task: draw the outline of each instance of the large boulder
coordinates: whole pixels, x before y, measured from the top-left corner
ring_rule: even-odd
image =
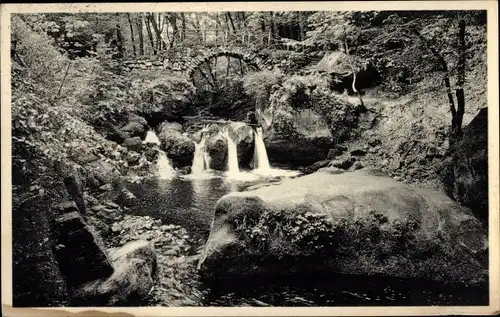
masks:
[[[254,137],[255,133],[253,128],[247,124],[243,122],[232,122],[229,126],[229,134],[233,139],[237,145],[238,160],[240,168],[251,168],[250,164],[254,156],[254,144],[255,146]]]
[[[157,274],[157,258],[155,249],[153,245],[150,241],[146,240],[136,240],[127,243],[119,248],[113,248],[108,250],[109,256],[115,267],[120,265],[121,263],[129,261],[135,258],[140,259],[145,261],[152,276],[155,277]]]
[[[122,146],[135,151],[139,151],[142,147],[142,141],[140,137],[137,136],[135,137],[128,138],[123,141]]]
[[[194,157],[195,147],[195,143],[186,135],[182,134],[182,125],[175,123],[170,123],[166,122],[161,125],[159,129],[160,131],[158,137],[160,140],[161,144],[160,148],[165,151],[167,155],[172,161],[173,166],[176,168],[182,168],[191,166]]]
[[[151,242],[144,240],[138,240],[127,243],[120,248],[109,250],[109,254],[113,262],[114,269],[114,273],[106,278],[96,280],[86,283],[76,290],[74,294],[74,303],[79,304],[102,306],[117,305],[125,305],[141,304],[147,296],[153,286],[156,275],[156,267],[157,265],[156,252]]]
[[[96,125],[96,129],[107,139],[114,142],[121,143],[126,139],[131,137],[127,132],[123,131],[110,122],[106,120],[102,119],[97,119]]]
[[[96,188],[102,186],[106,184],[110,184],[113,180],[120,177],[121,175],[120,171],[110,163],[103,160],[100,160],[93,162],[86,165],[86,169],[87,173],[85,180],[87,184],[92,188]]]
[[[438,168],[440,177],[444,185],[448,195],[460,203],[470,208],[475,214],[479,218],[487,224],[488,220],[488,135],[488,117],[487,108],[483,108],[464,130],[463,136],[461,140],[451,146]]]
[[[220,134],[216,133],[209,137],[206,141],[206,149],[207,153],[210,158],[210,168],[214,170],[225,171],[227,164],[227,139]]]
[[[144,138],[149,128],[146,121],[143,124],[142,120],[132,120],[123,127],[120,130],[126,133],[132,137],[136,137]],[[137,118],[141,118],[143,117],[139,117]]]
[[[291,275],[305,272],[309,276],[332,273],[340,274],[373,275],[471,283],[482,283],[488,280],[488,243],[485,228],[472,214],[469,209],[461,206],[440,192],[414,187],[394,180],[379,170],[363,169],[352,172],[344,172],[335,168],[324,168],[317,172],[303,177],[282,180],[280,184],[262,187],[254,190],[232,193],[221,198],[216,205],[210,234],[199,263],[202,275],[207,278]]]
[[[183,128],[182,124],[181,124],[177,122],[170,122],[164,121],[166,122],[161,123],[159,127],[158,128],[158,132],[160,133],[165,130],[171,130],[176,131],[182,134]]]
[[[148,143],[146,144],[145,153],[144,152],[146,159],[150,162],[156,162],[159,156],[159,147],[154,143]]]

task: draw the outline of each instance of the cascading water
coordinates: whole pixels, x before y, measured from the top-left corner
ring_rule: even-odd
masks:
[[[175,171],[170,162],[165,152],[160,150],[157,165],[159,176],[162,179],[172,179],[175,175]]]
[[[223,136],[227,139],[228,158],[227,165],[227,173],[230,175],[238,174],[240,173],[238,160],[237,150],[237,146],[233,139],[230,137],[227,128],[221,132]]]
[[[159,153],[157,165],[158,174],[161,179],[172,179],[175,175],[175,170],[172,166],[165,152],[159,149]],[[146,135],[145,139],[142,143],[151,143],[159,145],[162,144],[153,130],[149,130]]]
[[[144,139],[143,143],[152,143],[160,145],[159,144],[161,143],[158,138],[154,131],[153,130],[149,130],[146,135],[145,140]]]
[[[205,150],[205,143],[207,138],[206,136],[202,137],[202,138],[200,142],[195,144],[195,152],[193,161],[191,169],[191,174],[195,175],[202,174],[207,170],[209,169],[209,161],[207,160],[208,156],[208,155]]]
[[[256,169],[261,172],[263,171],[267,171],[271,169],[269,162],[266,148],[263,139],[262,130],[261,126],[256,129],[255,138],[255,145],[254,160],[256,163]]]

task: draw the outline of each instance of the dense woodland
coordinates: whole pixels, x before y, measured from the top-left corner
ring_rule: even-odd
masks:
[[[307,12],[270,11],[266,12],[169,12],[16,14],[11,17],[13,210],[14,226],[14,292],[19,303],[54,305],[66,301],[65,287],[58,275],[50,243],[34,245],[25,239],[47,242],[55,205],[67,197],[67,173],[76,167],[83,176],[93,173],[84,157],[97,157],[108,160],[124,176],[130,167],[113,161],[114,147],[124,139],[110,132],[115,127],[129,127],[136,117],[146,118],[150,127],[158,114],[178,120],[198,116],[243,121],[250,111],[271,109],[274,117],[272,137],[300,140],[316,137],[307,133],[317,126],[312,121],[307,128],[294,114],[309,109],[325,120],[336,148],[349,147],[352,141],[370,145],[376,133],[378,150],[368,159],[375,165],[388,160],[386,167],[403,181],[444,189],[449,195],[484,214],[484,188],[459,190],[445,186],[434,168],[455,144],[462,142],[465,127],[486,103],[486,13],[482,11],[425,11]],[[187,51],[208,50],[213,47],[250,48],[268,60],[269,69],[256,70],[238,58],[226,56],[211,59],[196,70],[193,80],[174,72],[130,70],[123,67],[124,60],[164,60]],[[326,56],[333,52],[342,52],[341,59],[313,61],[315,56]],[[362,115],[375,117],[368,128],[358,122]],[[343,108],[343,98],[355,99],[356,108]],[[453,160],[467,160],[458,154]],[[30,278],[22,278],[29,270]],[[319,71],[309,71],[311,65]],[[455,173],[452,182],[460,178]]]

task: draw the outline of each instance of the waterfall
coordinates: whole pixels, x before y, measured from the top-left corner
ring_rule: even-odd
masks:
[[[256,163],[256,169],[260,171],[267,171],[271,169],[269,162],[265,145],[263,139],[262,130],[261,126],[256,129],[255,138],[255,149],[254,160]]]
[[[144,139],[143,143],[149,143],[160,144],[160,142],[157,136],[153,130],[149,130],[146,135],[145,140]]]
[[[240,173],[239,168],[237,150],[237,146],[233,139],[230,137],[227,128],[225,128],[221,133],[227,140],[227,150],[228,148],[227,157],[227,170],[228,174],[236,174]]]
[[[159,174],[160,179],[172,179],[175,175],[175,171],[170,162],[165,152],[160,150],[159,154],[157,166]]]
[[[235,142],[230,138],[228,138],[228,162],[227,169],[230,174],[235,173],[239,173],[239,168],[237,152],[237,146]]]
[[[211,160],[210,157],[206,151],[203,151],[204,160],[205,164],[205,170],[209,171],[211,170],[210,165]]]
[[[208,156],[208,155],[205,150],[205,148],[206,136],[203,136],[200,142],[195,144],[195,152],[193,161],[191,169],[191,174],[202,174],[204,171],[209,169],[209,161],[207,160]]]

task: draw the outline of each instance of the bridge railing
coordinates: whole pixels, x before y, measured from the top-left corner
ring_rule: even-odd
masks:
[[[198,30],[192,29],[185,32],[184,36],[185,40],[177,41],[171,49],[167,49],[164,53],[186,51],[191,51],[195,54],[200,51],[212,47],[237,47],[249,49],[256,51],[260,51],[264,49],[270,49],[289,50],[302,51],[304,46],[298,41],[272,36],[271,32],[266,33],[256,32],[246,29],[236,30],[231,32],[227,31],[208,29]]]

